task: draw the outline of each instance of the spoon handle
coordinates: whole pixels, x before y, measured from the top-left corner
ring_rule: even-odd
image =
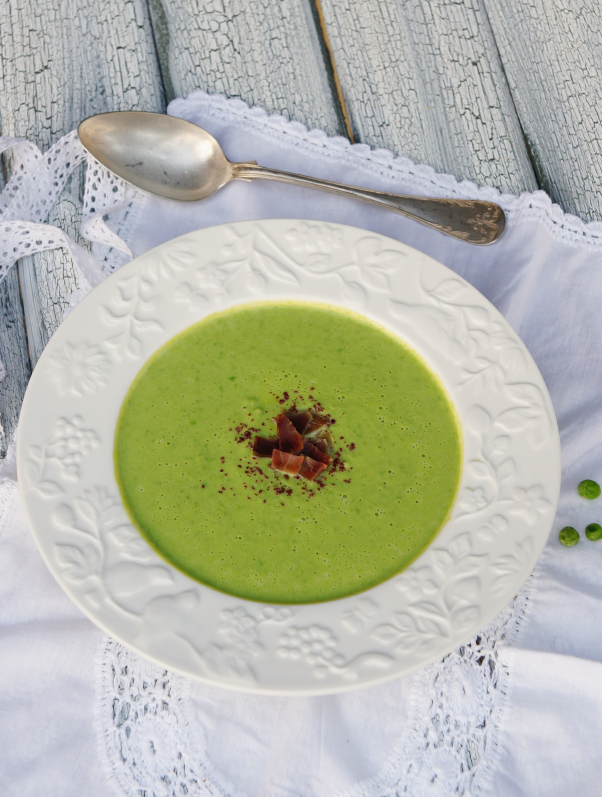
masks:
[[[266,179],[329,191],[338,194],[357,198],[397,212],[468,243],[481,245],[493,243],[501,236],[505,228],[505,215],[501,207],[493,202],[465,199],[432,198],[400,195],[340,184],[307,176],[294,174],[262,167],[252,163],[232,164],[232,177],[245,180]]]

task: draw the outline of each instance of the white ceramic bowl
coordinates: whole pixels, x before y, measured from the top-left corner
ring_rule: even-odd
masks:
[[[107,279],[78,305],[51,339],[32,376],[23,406],[18,435],[18,475],[24,506],[35,540],[52,573],[73,601],[102,629],[141,655],[192,678],[230,688],[274,694],[314,694],[338,692],[385,681],[432,662],[473,636],[511,600],[531,571],[547,539],[555,513],[560,483],[560,444],[554,413],[544,381],[524,345],[496,309],[473,287],[438,262],[396,241],[353,227],[295,220],[264,220],[207,228],[173,240],[138,258]],[[459,494],[451,518],[430,546],[405,572],[359,595],[325,603],[285,607],[264,605],[223,594],[192,580],[159,558],[128,522],[115,480],[112,456],[115,425],[125,393],[145,360],[175,335],[208,314],[248,301],[295,298],[350,307],[393,331],[418,351],[442,380],[461,418],[464,441],[464,466]]]

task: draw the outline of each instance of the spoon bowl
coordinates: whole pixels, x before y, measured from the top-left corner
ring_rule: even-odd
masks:
[[[505,228],[505,216],[501,206],[488,201],[407,196],[340,184],[303,175],[293,174],[260,166],[254,162],[232,163],[226,158],[217,141],[205,130],[194,124],[176,117],[146,112],[110,112],[88,118],[79,125],[78,132],[82,144],[97,160],[126,181],[151,193],[174,200],[193,201],[204,199],[233,179],[247,180],[266,179],[317,189],[365,201],[399,213],[465,242],[482,245],[492,243],[500,237]]]
[[[126,181],[153,194],[176,200],[195,201],[209,196],[231,179],[233,166],[225,157],[217,141],[205,130],[185,120],[160,114],[141,112],[111,112],[90,117],[79,124],[78,133],[83,145],[97,160]]]

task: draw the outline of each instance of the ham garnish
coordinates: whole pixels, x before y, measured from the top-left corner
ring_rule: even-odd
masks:
[[[333,462],[332,458],[318,446],[306,439],[301,453],[306,456],[318,462],[322,463],[327,467]],[[324,441],[316,441],[317,443],[322,442],[326,443]]]
[[[300,476],[310,480],[314,480],[318,476],[326,469],[327,465],[321,462],[316,461],[310,457],[305,456],[298,472]]]
[[[278,448],[279,443],[278,439],[272,438],[265,438],[257,435],[254,437],[253,448],[253,455],[256,457],[272,457],[272,451]]]
[[[259,458],[271,458],[271,469],[293,476],[314,480],[332,465],[335,471],[340,460],[333,460],[334,452],[334,443],[330,429],[333,420],[328,415],[320,415],[314,409],[299,411],[294,404],[291,410],[278,414],[275,420],[278,432],[278,438],[268,438],[255,434],[252,447],[253,456]],[[244,440],[250,439],[252,430],[246,430]]]
[[[279,447],[282,452],[296,454],[303,448],[304,442],[304,438],[296,429],[292,422],[283,414],[279,414],[276,419],[278,431]]]
[[[293,475],[297,475],[302,467],[305,458],[302,456],[297,456],[274,448],[272,452],[272,469]]]
[[[304,433],[307,437],[322,436],[319,433],[330,425],[330,419],[326,416],[315,413],[312,413],[310,422],[307,427]]]
[[[285,413],[286,417],[290,420],[299,434],[305,435],[312,420],[312,415],[310,411],[295,412],[289,411]]]
[[[314,440],[313,445],[320,451],[324,454],[329,455],[329,445],[327,439],[321,439],[319,440]]]

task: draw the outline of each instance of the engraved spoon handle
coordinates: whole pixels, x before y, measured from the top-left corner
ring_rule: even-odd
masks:
[[[327,191],[364,200],[385,208],[395,211],[466,242],[481,245],[493,243],[502,235],[505,227],[505,216],[501,207],[493,202],[465,199],[432,198],[400,195],[340,184],[307,176],[289,173],[260,166],[253,163],[232,163],[232,177],[245,180],[264,179],[273,180]]]

